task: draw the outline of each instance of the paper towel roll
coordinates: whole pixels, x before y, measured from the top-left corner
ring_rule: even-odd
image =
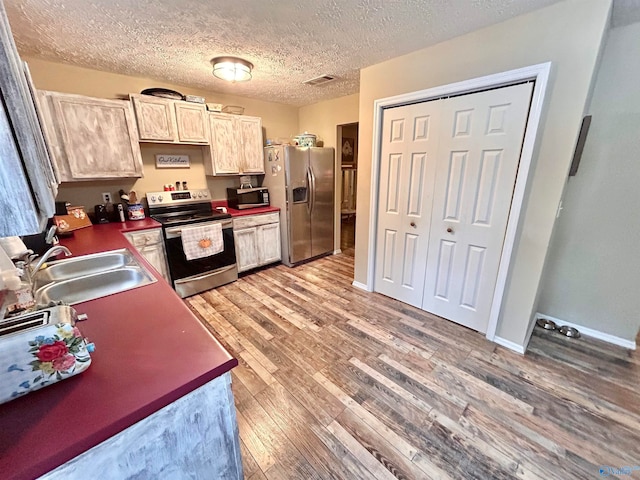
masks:
[[[20,257],[26,254],[28,249],[22,240],[16,236],[11,237],[4,237],[0,238],[0,246],[12,260]]]

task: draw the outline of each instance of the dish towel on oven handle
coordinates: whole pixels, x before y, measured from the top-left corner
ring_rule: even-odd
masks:
[[[219,253],[223,251],[224,247],[222,229],[222,223],[216,223],[204,226],[184,227],[181,232],[182,243],[184,252],[187,260],[192,260],[211,256]]]

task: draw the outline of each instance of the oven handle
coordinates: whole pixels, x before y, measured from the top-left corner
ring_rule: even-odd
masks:
[[[214,274],[217,274],[225,272],[234,268],[236,268],[236,264],[232,264],[232,265],[220,268],[214,271],[210,271],[200,276],[196,277],[186,277],[188,278],[174,280],[175,284],[187,283],[188,282],[196,281],[207,278]]]
[[[182,229],[183,228],[174,228],[172,229],[166,229],[166,233],[170,234],[181,235]],[[222,224],[222,229],[232,227],[232,220],[228,220],[221,222]]]

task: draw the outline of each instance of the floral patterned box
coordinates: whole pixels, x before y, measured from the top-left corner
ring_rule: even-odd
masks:
[[[24,325],[30,325],[26,329],[8,333],[4,333],[0,338],[0,403],[4,403],[25,394],[39,389],[82,372],[89,367],[91,360],[86,340],[75,325],[76,311],[68,306],[59,306],[24,316],[25,320]],[[11,325],[18,323],[12,320]],[[0,324],[0,331],[2,326],[6,321]]]

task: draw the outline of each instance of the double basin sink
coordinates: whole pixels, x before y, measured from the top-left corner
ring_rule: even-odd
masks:
[[[33,282],[35,302],[39,305],[47,305],[51,302],[63,302],[70,305],[92,300],[150,284],[157,281],[153,274],[143,265],[136,258],[127,248],[81,256],[50,262],[38,271],[33,273]]]

